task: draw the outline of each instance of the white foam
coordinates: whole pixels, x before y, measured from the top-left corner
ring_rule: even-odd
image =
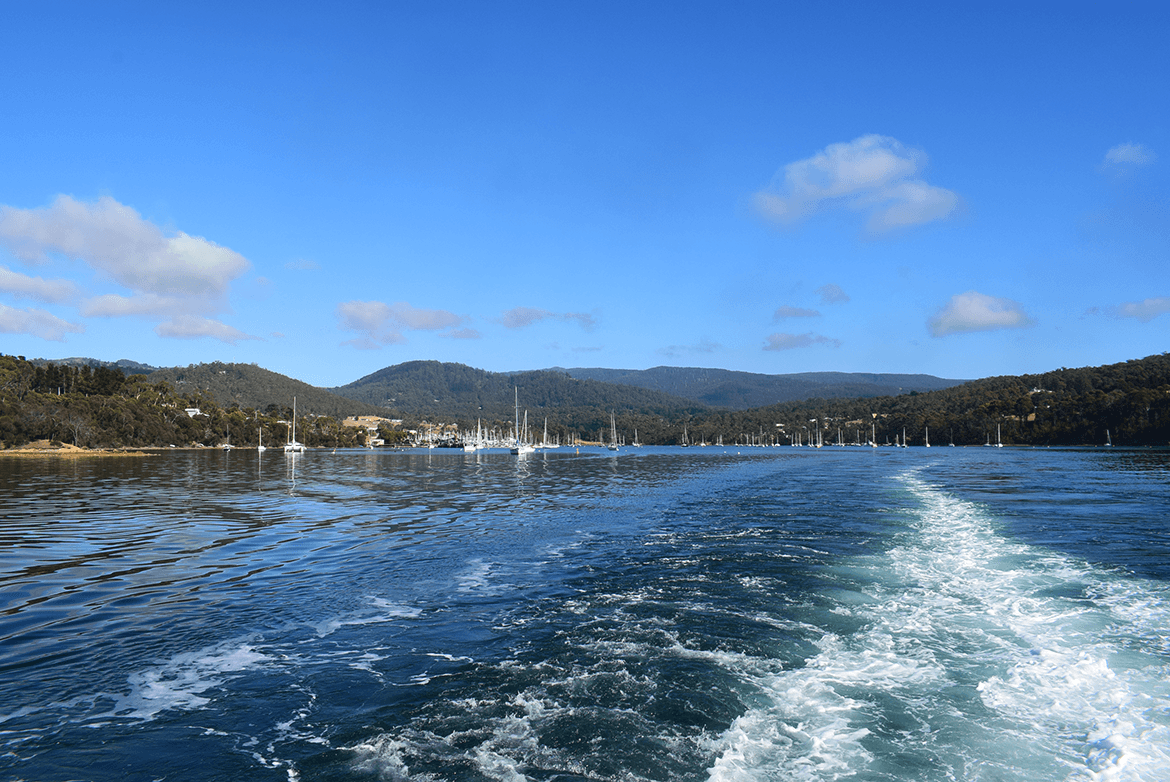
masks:
[[[379,597],[368,597],[367,602],[370,607],[351,613],[326,619],[313,626],[318,637],[325,637],[345,627],[386,623],[404,619],[413,619],[421,616],[421,609],[396,603]]]
[[[836,779],[863,772],[875,759],[866,744],[887,741],[878,760],[897,750],[928,758],[952,776],[966,777],[974,766],[994,774],[1016,774],[1033,763],[1036,778],[1167,780],[1170,776],[1170,688],[1165,679],[1165,658],[1128,652],[1108,635],[1138,636],[1161,652],[1170,618],[1164,585],[1144,583],[1120,587],[1117,574],[1100,574],[1085,563],[1005,539],[979,507],[946,495],[907,475],[903,480],[921,505],[896,546],[884,555],[852,561],[839,574],[858,587],[837,601],[834,612],[863,623],[858,631],[842,637],[827,632],[818,643],[820,651],[797,669],[771,673],[732,657],[718,661],[757,690],[756,702],[712,746],[718,758],[709,770],[711,780]],[[883,697],[898,703],[907,729],[875,735]],[[994,726],[962,699],[969,681],[976,681],[978,698],[1003,721]],[[987,736],[990,729],[983,756],[974,762],[964,737]],[[1109,665],[1123,650],[1136,661],[1122,672]],[[1061,594],[1092,595],[1081,599],[1061,598]],[[1049,757],[1034,757],[1041,747]]]
[[[257,650],[249,643],[227,643],[190,653],[179,654],[162,664],[132,674],[128,677],[129,693],[115,697],[115,705],[108,716],[148,719],[165,710],[178,709],[183,710],[198,709],[211,701],[206,692],[223,685],[230,676],[263,666],[274,658]]]

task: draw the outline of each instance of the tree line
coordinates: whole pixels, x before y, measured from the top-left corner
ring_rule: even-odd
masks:
[[[551,372],[524,373],[499,379],[468,372],[455,383],[443,376],[441,394],[423,389],[418,375],[434,374],[430,364],[393,390],[413,399],[428,393],[430,402],[406,414],[379,406],[381,416],[405,418],[404,428],[446,423],[473,433],[478,425],[509,433],[513,424],[514,384],[521,387],[522,406],[528,413],[530,430],[540,439],[547,419],[550,439],[609,440],[611,414],[624,441],[664,445],[709,443],[786,444],[811,441],[819,434],[824,443],[894,442],[906,437],[911,444],[922,444],[928,430],[932,445],[982,445],[998,438],[1006,445],[1056,446],[1112,443],[1145,446],[1170,444],[1170,356],[1160,355],[1094,368],[1062,369],[1037,375],[992,377],[937,391],[878,397],[811,399],[740,411],[718,410],[686,404],[641,389],[592,381],[576,381]],[[247,407],[234,400],[224,404],[209,390],[189,381],[176,386],[149,375],[125,374],[115,367],[36,365],[20,357],[0,356],[0,444],[7,448],[41,440],[104,448],[231,444],[254,447],[261,436],[266,445],[280,445],[287,439],[292,415],[291,400]],[[297,439],[312,447],[349,447],[365,445],[365,431],[343,426],[340,414],[298,416]],[[405,444],[402,430],[385,428],[380,433],[392,444]],[[434,399],[461,400],[448,411]],[[217,378],[230,377],[227,365],[212,370]]]
[[[292,420],[291,397],[289,406],[270,404],[263,410],[242,407],[236,403],[221,407],[210,393],[197,388],[178,393],[170,383],[139,374],[127,375],[115,367],[96,366],[36,365],[20,357],[0,355],[0,447],[10,448],[41,440],[90,448],[130,448],[230,444],[253,447],[262,439],[265,445],[280,446],[288,439]],[[297,440],[312,447],[349,447],[365,445],[365,431],[343,426],[336,416],[297,416]]]

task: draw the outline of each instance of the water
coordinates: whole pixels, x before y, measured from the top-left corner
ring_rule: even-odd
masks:
[[[648,449],[556,451],[519,459],[504,453],[340,451],[336,453],[174,452],[144,459],[0,460],[0,779],[33,780],[1170,780],[1170,453],[1161,451],[966,449]]]

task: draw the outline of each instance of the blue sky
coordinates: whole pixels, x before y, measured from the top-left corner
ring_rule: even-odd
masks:
[[[45,3],[9,4],[0,31],[0,352],[33,357],[89,356],[171,366],[217,360],[248,362],[321,386],[340,385],[403,360],[436,359],[498,371],[564,366],[707,366],[765,373],[817,371],[906,372],[970,378],[1104,364],[1164,352],[1170,333],[1170,90],[1170,5],[1163,3],[606,3]]]

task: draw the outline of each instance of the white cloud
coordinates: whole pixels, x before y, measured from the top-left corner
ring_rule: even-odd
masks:
[[[799,317],[818,317],[822,314],[817,310],[807,309],[785,305],[780,307],[774,312],[773,317],[774,321],[783,319]]]
[[[1132,166],[1149,165],[1156,161],[1157,155],[1151,150],[1142,144],[1130,142],[1117,145],[1106,151],[1103,165],[1116,167],[1121,166]]]
[[[973,291],[954,296],[928,323],[930,333],[936,337],[959,333],[1030,327],[1035,323],[1024,311],[1021,304],[1010,299],[993,297]]]
[[[546,310],[530,307],[520,306],[504,312],[499,321],[502,325],[510,329],[524,328],[548,319],[570,322],[575,322],[588,332],[596,326],[596,319],[593,315],[585,313],[556,313]]]
[[[243,333],[235,328],[216,320],[190,315],[180,315],[157,325],[153,331],[161,337],[185,339],[213,338],[231,345],[243,340],[255,340],[261,338]]]
[[[839,207],[868,213],[868,230],[876,233],[927,223],[947,217],[954,212],[959,200],[954,192],[931,185],[918,178],[927,160],[921,151],[907,148],[895,139],[878,135],[867,135],[846,143],[831,144],[813,157],[786,165],[771,187],[755,194],[756,207],[766,216],[784,225],[794,224],[819,211]]]
[[[827,345],[835,348],[840,347],[842,343],[838,340],[810,332],[802,334],[776,333],[767,336],[765,345],[763,349],[769,351],[776,351],[810,347],[816,345]]]
[[[187,302],[177,297],[151,294],[129,297],[116,294],[108,294],[92,298],[84,302],[81,308],[81,315],[88,317],[162,316],[185,310]]]
[[[1117,317],[1134,318],[1144,323],[1149,322],[1160,315],[1170,312],[1170,297],[1155,297],[1136,302],[1126,302],[1112,309],[1110,313]]]
[[[829,283],[815,290],[820,296],[822,304],[829,304],[846,303],[850,301],[850,298],[839,285]]]
[[[167,236],[157,225],[145,220],[132,208],[106,196],[92,203],[80,202],[67,195],[60,195],[47,207],[27,210],[0,205],[0,245],[8,248],[19,260],[31,265],[49,265],[57,255],[80,262],[129,291],[130,295],[105,293],[82,303],[82,315],[105,317],[139,316],[176,318],[155,330],[161,336],[186,338],[188,329],[184,324],[203,324],[195,329],[197,336],[209,336],[230,341],[249,337],[216,321],[194,317],[227,309],[227,298],[231,284],[251,266],[241,254],[208,240],[179,231]],[[57,294],[64,295],[67,283],[58,283]]]
[[[249,268],[249,262],[238,253],[202,238],[179,232],[169,238],[155,225],[142,219],[136,211],[106,196],[89,205],[62,194],[47,208],[25,210],[6,206],[0,208],[0,239],[18,258],[33,264],[47,263],[51,254],[56,253],[85,262],[130,290],[163,295],[220,296],[226,294],[231,282]]]
[[[68,322],[43,310],[24,310],[13,308],[0,304],[0,332],[28,335],[51,341],[64,341],[64,336],[69,333],[83,333],[85,329],[81,325]]]
[[[69,280],[46,280],[42,278],[29,276],[0,267],[0,291],[11,293],[18,297],[27,297],[46,303],[61,303],[75,299],[78,293],[76,286]]]
[[[443,310],[418,309],[405,302],[398,302],[391,304],[375,301],[351,301],[339,304],[335,311],[341,322],[341,329],[359,332],[359,337],[345,343],[361,349],[373,349],[386,344],[400,344],[406,341],[402,330],[416,330],[439,331],[445,329],[452,329],[465,323],[468,318]],[[467,331],[459,332],[452,331],[444,335],[459,338]]]

